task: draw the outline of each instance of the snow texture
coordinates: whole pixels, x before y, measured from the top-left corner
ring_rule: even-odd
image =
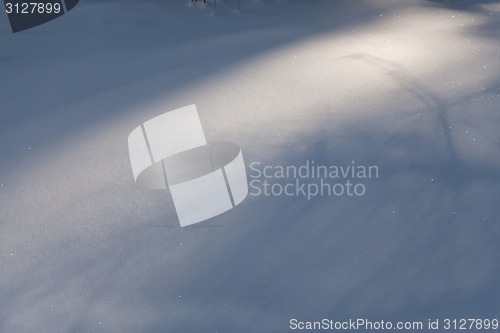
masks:
[[[349,0],[242,0],[239,13],[236,0],[212,2],[164,1],[81,1],[75,9],[60,18],[30,30],[12,35],[5,13],[0,16],[0,333],[46,332],[143,332],[289,332],[289,319],[306,320],[364,318],[375,320],[426,320],[430,318],[500,318],[500,224],[500,5],[497,1]],[[361,197],[278,197],[250,196],[235,209],[197,225],[180,228],[169,192],[140,189],[134,184],[126,139],[134,128],[159,114],[196,103],[208,141],[223,140],[240,144],[247,167],[253,161],[271,165],[301,165],[307,160],[329,165],[368,164],[380,167],[380,177],[367,182],[367,193]]]

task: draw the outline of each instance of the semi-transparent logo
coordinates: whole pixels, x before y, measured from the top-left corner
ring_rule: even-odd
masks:
[[[200,222],[220,214],[234,207],[243,201],[248,193],[248,185],[244,162],[241,150],[238,145],[227,142],[207,143],[195,104],[168,112],[147,121],[133,130],[128,139],[129,153],[134,179],[137,185],[150,189],[169,189],[172,197],[181,227]]]
[[[304,163],[296,165],[268,165],[255,161],[250,164],[250,196],[274,196],[303,197],[310,201],[312,198],[325,196],[334,197],[339,197],[343,196],[352,197],[360,197],[365,195],[367,191],[366,183],[379,178],[379,167],[375,165],[367,165],[359,164],[352,160],[350,164],[339,165],[335,164],[329,165],[319,164],[312,160],[306,160]]]

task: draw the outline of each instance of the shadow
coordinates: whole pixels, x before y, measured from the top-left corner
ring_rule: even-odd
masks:
[[[369,192],[362,198],[341,198],[319,197],[309,201],[302,197],[249,197],[239,210],[223,216],[232,237],[218,238],[216,249],[193,254],[189,261],[198,269],[178,289],[190,306],[190,312],[176,315],[149,328],[145,332],[157,332],[162,329],[199,331],[202,325],[216,331],[281,332],[288,330],[288,319],[295,318],[307,321],[328,318],[341,321],[356,318],[375,320],[407,321],[468,317],[497,318],[499,311],[500,295],[495,288],[500,271],[493,258],[500,255],[498,219],[500,212],[496,203],[500,175],[497,158],[489,164],[475,161],[470,156],[459,153],[456,135],[450,130],[453,116],[449,113],[469,100],[499,89],[496,82],[487,92],[479,91],[458,99],[449,101],[432,92],[403,68],[379,58],[355,53],[351,58],[379,67],[398,84],[402,91],[409,91],[428,113],[427,120],[412,132],[393,130],[401,120],[393,117],[374,115],[368,119],[351,124],[346,131],[338,134],[342,140],[334,140],[328,130],[303,134],[296,142],[308,141],[307,151],[301,151],[292,142],[272,159],[275,165],[296,165],[312,159],[325,164],[335,163],[348,164],[353,156],[361,155],[359,163],[380,165],[382,177],[368,182]],[[143,289],[144,301],[157,305],[174,296],[167,286],[161,287],[161,279]],[[398,147],[387,143],[392,141],[400,142],[412,154],[400,156]],[[309,121],[323,124],[332,122],[329,117]],[[237,225],[238,216],[245,216],[245,225]],[[436,135],[429,137],[425,127],[434,129]],[[279,178],[275,182],[284,185],[290,180]],[[235,236],[241,227],[241,238]],[[347,144],[334,145],[339,141]]]
[[[496,167],[484,172],[484,167],[457,153],[452,134],[445,136],[446,145],[431,145],[427,136],[418,133],[388,132],[400,120],[393,117],[374,115],[368,119],[351,124],[333,136],[328,126],[313,133],[304,133],[296,138],[297,142],[308,142],[303,149],[291,143],[282,147],[281,153],[261,162],[279,165],[299,165],[310,159],[319,164],[349,165],[353,157],[360,164],[380,165],[380,178],[367,181],[367,194],[362,197],[316,197],[311,200],[302,197],[249,197],[236,208],[195,228],[162,228],[164,218],[175,219],[172,213],[134,223],[135,217],[126,212],[111,221],[125,225],[91,242],[92,246],[80,249],[77,233],[56,246],[48,243],[43,253],[67,252],[63,261],[47,258],[25,269],[36,274],[45,284],[34,288],[31,276],[25,276],[1,295],[4,300],[22,300],[31,306],[25,313],[33,322],[57,328],[63,314],[72,327],[63,331],[68,333],[94,331],[117,332],[211,331],[224,332],[282,332],[288,330],[288,321],[292,318],[303,320],[366,318],[373,320],[424,320],[449,316],[491,316],[498,314],[499,294],[494,291],[500,271],[494,260],[500,254],[497,199],[500,175]],[[75,292],[71,303],[76,307],[55,310],[52,317],[37,318],[40,308],[56,305]],[[431,109],[427,125],[447,123],[449,109],[442,102],[441,109]],[[401,84],[412,85],[418,100],[432,95],[416,81],[398,75],[395,80]],[[402,142],[405,147],[411,147],[422,163],[397,154],[398,147],[386,144],[392,140]],[[453,157],[461,174],[455,177],[448,175],[449,164],[447,156]],[[330,124],[337,130],[330,115],[308,120],[316,124]],[[386,63],[382,60],[367,58],[375,66]],[[16,316],[7,311],[2,323]],[[286,184],[290,179],[276,179],[276,183]],[[355,55],[356,61],[366,61],[365,57]],[[475,190],[477,182],[481,183],[480,193]],[[103,212],[95,211],[95,217],[103,216]],[[249,151],[249,155],[259,156],[258,152]],[[129,224],[119,220],[129,218]]]
[[[24,121],[36,119],[41,116],[62,117],[68,121],[68,130],[91,125],[94,121],[117,116],[125,116],[128,110],[147,103],[159,96],[173,93],[213,75],[290,43],[318,34],[335,31],[342,32],[355,24],[360,24],[378,19],[369,5],[353,5],[346,1],[341,1],[328,5],[326,11],[311,24],[306,25],[299,22],[318,11],[303,2],[290,3],[293,9],[284,14],[277,7],[257,2],[243,15],[233,15],[229,12],[218,18],[209,16],[206,11],[186,7],[187,1],[177,1],[174,6],[166,6],[160,1],[144,1],[139,4],[126,1],[107,1],[100,4],[83,2],[71,18],[77,27],[81,26],[84,31],[74,31],[70,34],[59,35],[52,30],[47,37],[37,35],[38,30],[49,29],[46,24],[26,32],[21,36],[15,35],[5,38],[5,54],[0,54],[0,58],[11,59],[2,78],[2,131],[17,125]],[[88,110],[83,114],[68,115],[69,110],[57,110],[67,105],[138,82],[150,79],[156,83],[131,96],[124,96],[110,109]],[[143,20],[136,12],[138,8],[155,15],[154,19]],[[329,20],[329,11],[342,12],[341,19]],[[235,1],[226,1],[223,8],[231,8]],[[35,57],[28,51],[37,46],[38,52]],[[20,98],[23,91],[29,91],[29,98]],[[61,130],[57,137],[64,137],[68,132]],[[221,54],[220,49],[228,49],[227,53]],[[59,20],[51,23],[69,24]],[[198,22],[194,26],[186,22]],[[325,7],[325,1],[319,3]]]
[[[482,101],[487,95],[499,92],[499,81],[489,82],[488,87],[453,98],[432,90],[421,79],[411,74],[403,64],[361,51],[335,61],[348,61],[353,67],[367,66],[383,73],[375,79],[387,78],[397,88],[383,90],[387,95],[373,101],[366,86],[374,84],[367,81],[345,105],[344,118],[337,112],[330,112],[331,101],[314,99],[315,105],[293,106],[284,110],[272,110],[279,119],[268,128],[257,122],[242,125],[256,130],[240,134],[246,164],[257,161],[265,165],[300,165],[313,159],[317,165],[378,165],[380,178],[364,180],[367,194],[357,197],[318,196],[308,200],[303,196],[250,196],[233,210],[193,227],[178,228],[175,210],[167,195],[135,188],[130,177],[125,140],[128,126],[123,126],[123,137],[110,138],[99,132],[89,146],[105,146],[101,155],[84,146],[86,156],[104,156],[100,165],[80,166],[81,155],[66,152],[61,170],[71,169],[54,175],[38,166],[22,184],[36,184],[28,190],[19,188],[4,201],[26,206],[0,211],[9,228],[2,225],[1,244],[5,280],[0,286],[0,329],[4,332],[156,332],[287,332],[291,317],[306,321],[323,319],[422,320],[447,317],[488,317],[500,314],[500,294],[496,291],[500,269],[495,260],[500,255],[499,228],[500,163],[494,143],[480,145],[482,154],[475,155],[475,146],[467,146],[467,116],[472,116],[480,130],[499,127],[499,117],[481,118],[481,109],[467,110],[470,100]],[[287,43],[324,30],[311,28],[287,35],[260,36],[251,34],[240,41],[222,39],[218,45],[233,43],[237,51],[229,56],[208,55],[199,62],[201,46],[182,45],[193,50],[187,61],[193,64],[193,73],[182,66],[178,51],[161,51],[144,76],[151,80],[155,67],[161,76],[146,85],[148,89],[128,95],[105,111],[91,109],[74,119],[72,114],[44,129],[63,129],[40,137],[40,148],[95,122],[129,115],[130,130],[150,114],[134,114],[131,107],[168,90],[168,95],[198,80]],[[44,193],[45,180],[36,178],[38,172],[73,188]],[[53,101],[39,100],[44,110],[70,99],[86,99],[90,91]],[[2,174],[22,160],[14,151],[11,161],[2,161]],[[17,123],[26,119],[14,117],[7,122],[12,128],[4,136],[13,140]],[[109,79],[96,91],[122,84]],[[278,178],[271,181],[284,186],[293,179]],[[93,68],[86,84],[99,81]],[[358,108],[373,110],[359,115]],[[162,57],[173,62],[161,65]],[[41,200],[46,207],[27,199]],[[18,111],[30,105],[26,100]],[[260,40],[261,46],[247,45]],[[266,112],[249,115],[264,117]],[[56,208],[62,200],[64,209]],[[495,136],[484,130],[483,135]]]
[[[489,4],[496,4],[499,2],[495,0],[428,0],[431,2],[437,4],[442,4],[447,7],[455,9],[462,10],[474,11],[483,12],[482,6]]]
[[[222,217],[230,231],[219,238],[215,247],[193,255],[187,260],[198,270],[176,289],[190,306],[190,313],[180,313],[149,328],[145,332],[157,332],[162,329],[199,331],[202,325],[216,331],[281,332],[288,330],[288,319],[307,320],[365,318],[375,321],[422,320],[437,318],[477,316],[493,318],[498,315],[500,294],[493,291],[500,271],[493,259],[500,253],[500,247],[496,241],[500,231],[496,223],[500,212],[495,202],[500,178],[497,159],[490,167],[458,153],[455,136],[449,131],[450,111],[461,101],[446,101],[430,91],[420,82],[400,68],[394,74],[389,64],[381,59],[353,55],[355,59],[379,66],[405,90],[411,91],[416,100],[425,102],[423,109],[430,113],[423,125],[434,128],[445,144],[436,143],[426,134],[391,131],[401,119],[376,116],[350,125],[346,131],[338,134],[346,145],[334,145],[331,132],[326,130],[297,137],[297,142],[308,141],[308,151],[302,151],[291,143],[272,159],[276,165],[296,165],[311,159],[324,164],[335,163],[348,164],[357,151],[361,156],[359,163],[380,165],[381,178],[368,182],[368,194],[362,198],[341,198],[319,197],[309,201],[302,197],[249,197],[238,211],[233,211]],[[143,290],[142,302],[151,302],[157,306],[174,297],[170,288],[159,279]],[[397,140],[414,154],[408,158],[397,154],[398,148],[386,143]],[[235,225],[240,216],[244,216],[245,225]],[[331,118],[309,120],[325,124]],[[277,183],[286,184],[289,180],[277,179]]]
[[[226,1],[219,17],[210,17],[205,10],[186,7],[185,1],[176,2],[175,6],[166,6],[160,1],[146,1],[139,4],[126,1],[110,1],[100,4],[82,2],[71,15],[19,34],[6,36],[4,54],[0,56],[11,60],[7,67],[3,68],[0,86],[2,105],[0,127],[0,150],[7,158],[0,160],[0,169],[13,173],[27,156],[27,149],[40,151],[100,126],[126,120],[130,129],[148,117],[156,116],[158,111],[137,113],[139,109],[160,98],[172,97],[192,86],[201,85],[206,79],[245,65],[252,60],[292,43],[326,33],[343,34],[353,26],[380,19],[379,12],[363,2],[335,1],[320,1],[316,4],[325,6],[325,11],[312,22],[302,23],[307,18],[317,14],[315,7],[304,1],[289,2],[292,9],[283,14],[280,7],[263,2],[252,2],[236,16],[227,11],[236,1]],[[51,29],[65,30],[70,18],[78,29],[69,34],[61,34]],[[137,13],[138,7],[152,16],[145,22]],[[172,109],[179,107],[179,101],[167,103]],[[187,105],[196,102],[196,96],[190,96]],[[212,93],[217,94],[218,88],[214,85]],[[331,12],[335,12],[335,20],[331,19]],[[185,22],[198,22],[194,26]]]
[[[456,1],[452,0],[429,0],[429,6],[462,11],[482,15],[477,20],[473,21],[472,27],[466,30],[467,34],[495,39],[500,39],[500,12],[496,9],[492,9],[492,5],[498,4],[498,1],[494,0],[482,0],[478,1],[468,0],[460,0]]]

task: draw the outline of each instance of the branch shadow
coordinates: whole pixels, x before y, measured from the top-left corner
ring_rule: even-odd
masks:
[[[329,113],[306,120],[316,131],[303,131],[271,157],[258,150],[245,151],[245,155],[269,164],[294,165],[313,159],[318,164],[376,164],[381,168],[380,178],[366,181],[367,193],[364,197],[279,197],[251,196],[237,208],[194,228],[171,228],[164,220],[176,220],[172,209],[163,209],[161,217],[144,218],[139,225],[133,224],[134,215],[123,212],[117,217],[109,217],[113,230],[88,241],[79,241],[77,235],[68,235],[56,244],[46,244],[38,250],[47,254],[44,260],[24,268],[25,275],[1,289],[3,331],[19,326],[22,319],[39,331],[41,323],[46,330],[72,333],[93,331],[114,332],[287,332],[289,319],[320,320],[324,317],[341,320],[360,317],[399,320],[451,315],[499,315],[500,295],[496,290],[500,269],[494,261],[500,254],[497,199],[499,195],[500,172],[498,159],[479,161],[459,148],[452,110],[459,109],[468,101],[499,90],[500,82],[493,82],[490,87],[450,101],[431,91],[400,64],[362,52],[346,57],[379,69],[404,91],[408,91],[426,117],[411,131],[396,128],[395,124],[406,121],[405,115],[372,114],[366,118],[340,124]],[[213,67],[181,78],[181,86],[210,75],[227,65],[225,59],[216,62]],[[76,128],[102,119],[94,109],[53,138],[63,137]],[[244,48],[231,59],[235,65],[242,54],[249,58],[281,44],[272,37],[264,48],[250,52]],[[105,206],[88,214],[92,219],[108,215]],[[133,198],[138,194],[125,186],[115,190]],[[97,191],[84,198],[85,203],[100,199]],[[53,303],[57,308],[47,316],[47,308]],[[291,116],[283,124],[302,121]],[[160,93],[154,88],[144,99]],[[40,285],[33,285],[33,276],[37,276]],[[283,186],[289,179],[276,179]],[[434,135],[428,136],[427,128],[433,129]],[[147,199],[155,206],[162,202]],[[54,221],[65,220],[54,214]],[[328,103],[319,101],[317,109]],[[63,253],[56,259],[51,253]],[[113,117],[114,112],[102,116]]]

